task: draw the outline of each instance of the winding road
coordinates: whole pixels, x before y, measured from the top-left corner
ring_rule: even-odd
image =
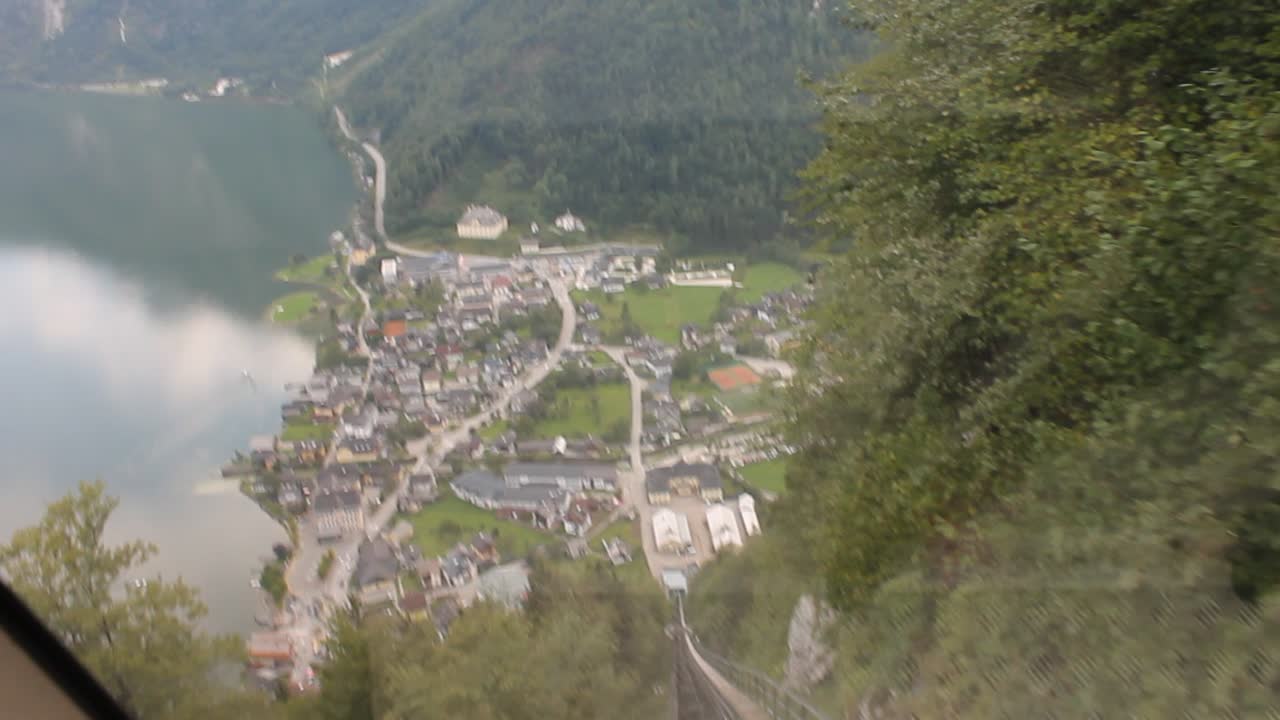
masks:
[[[384,158],[376,146],[368,142],[362,141],[355,135],[343,111],[335,104],[334,112],[341,131],[348,140],[359,143],[372,160],[375,166],[374,199],[374,229],[378,238],[385,242],[389,239],[385,231],[384,216],[384,208],[386,188],[386,164]]]

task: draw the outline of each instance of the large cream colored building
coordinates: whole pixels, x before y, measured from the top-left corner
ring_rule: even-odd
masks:
[[[508,219],[496,210],[488,206],[470,205],[458,221],[456,226],[459,237],[466,238],[495,239],[508,229]]]

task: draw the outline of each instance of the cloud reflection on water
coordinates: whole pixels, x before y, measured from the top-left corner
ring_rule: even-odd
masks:
[[[258,323],[248,323],[206,303],[160,308],[150,305],[142,288],[70,254],[38,249],[0,248],[0,394],[9,402],[0,417],[0,451],[6,459],[0,481],[6,501],[0,505],[0,538],[33,521],[43,505],[74,487],[81,480],[100,476],[123,502],[109,532],[116,541],[140,537],[158,545],[161,552],[150,570],[171,577],[180,575],[200,587],[213,612],[210,627],[226,630],[246,628],[253,600],[246,584],[251,568],[284,533],[238,493],[196,494],[196,488],[216,477],[218,466],[253,433],[276,431],[283,384],[305,378],[314,357],[308,342]],[[253,373],[255,385],[244,381],[242,369]]]

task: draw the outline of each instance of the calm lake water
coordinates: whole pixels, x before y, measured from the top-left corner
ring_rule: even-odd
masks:
[[[0,419],[1,488],[0,539],[37,519],[44,505],[86,479],[101,478],[122,502],[108,533],[116,540],[140,538],[157,544],[160,553],[147,572],[182,577],[201,588],[214,630],[246,630],[257,600],[247,581],[283,531],[218,477],[219,465],[255,433],[276,431],[283,383],[304,378],[313,362],[310,343],[262,323],[262,309],[284,289],[270,277],[293,253],[325,253],[327,235],[342,224],[356,196],[349,168],[328,144],[312,114],[293,108],[0,90],[0,327],[0,394],[7,402]],[[257,386],[242,379],[243,369],[253,374]]]

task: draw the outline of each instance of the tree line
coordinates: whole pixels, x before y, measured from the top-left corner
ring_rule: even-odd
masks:
[[[497,204],[523,224],[571,208],[598,224],[610,226],[643,223],[688,236],[701,245],[736,247],[774,238],[781,229],[795,170],[818,149],[813,98],[797,81],[803,73],[823,74],[846,56],[866,50],[866,38],[838,27],[839,11],[786,0],[696,4],[626,0],[607,2],[530,0],[482,5],[459,1],[439,3],[424,14],[422,23],[353,81],[345,100],[359,125],[378,129],[391,157],[388,208],[395,231],[451,226],[460,208],[439,198],[479,167],[490,171],[488,188],[501,196],[469,198]]]
[[[1280,625],[1257,614],[1274,605],[1280,542],[1276,529],[1280,376],[1276,375],[1280,191],[1280,9],[1249,2],[1067,0],[1010,3],[880,0],[860,5],[864,18],[890,40],[882,54],[824,87],[824,149],[804,172],[804,198],[821,234],[852,249],[820,277],[820,300],[789,406],[790,436],[802,450],[788,465],[788,494],[764,519],[772,534],[753,558],[705,571],[701,590],[716,636],[780,672],[786,649],[761,644],[768,611],[785,613],[802,591],[818,593],[843,613],[830,638],[839,655],[827,681],[841,711],[866,703],[890,714],[961,716],[1248,714],[1276,704],[1277,669],[1251,660],[1278,636]],[[772,552],[797,584],[769,597],[741,574],[768,577]],[[787,554],[778,543],[812,550]]]

